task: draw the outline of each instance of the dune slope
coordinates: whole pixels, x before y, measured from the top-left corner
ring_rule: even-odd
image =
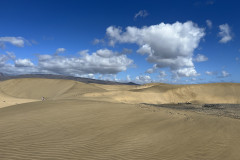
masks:
[[[53,99],[73,96],[77,94],[81,94],[91,92],[95,92],[104,91],[104,89],[88,84],[87,84],[80,82],[70,80],[54,79],[50,79],[30,78],[27,78],[23,79],[13,79],[1,82],[0,83],[0,91],[4,92],[7,96],[8,95],[12,97],[37,99],[40,100],[43,96],[49,99]]]
[[[230,83],[187,85],[149,84],[139,86],[86,84],[79,82],[67,80],[33,79],[17,79],[0,82],[0,104],[0,159],[33,160],[56,159],[60,160],[71,159],[77,159],[90,160],[95,159],[132,160],[161,159],[170,160],[174,159],[179,160],[206,159],[210,160],[220,159],[224,159],[238,160],[240,155],[239,149],[240,145],[239,141],[240,137],[240,120],[221,116],[216,116],[205,114],[192,112],[185,110],[175,110],[167,108],[159,108],[141,104],[139,103],[174,103],[190,101],[196,103],[239,103],[240,89],[240,85]],[[43,95],[46,97],[46,101],[39,101]]]
[[[235,104],[240,103],[240,84],[234,83],[215,83],[213,84],[208,84],[186,85],[181,85],[159,84],[150,84],[141,86],[137,86],[128,90],[111,91],[99,93],[88,93],[83,96],[88,97],[93,97],[101,99],[104,99],[104,97],[107,97],[113,101],[136,104],[141,103],[159,104],[178,103],[183,103],[187,102],[204,104],[202,103],[231,103]]]
[[[239,120],[212,116],[207,116],[189,112],[184,112],[133,105],[79,100],[58,100],[54,101],[37,102],[2,108],[0,112],[0,159],[17,159],[21,160],[34,159],[57,159],[61,160],[68,159],[81,159],[85,160],[96,159],[130,159],[134,160],[157,159],[164,159],[168,160],[173,159],[184,159],[188,160],[197,159],[206,159],[210,160],[221,159],[228,159],[237,160],[240,156],[239,152],[240,124]]]
[[[36,101],[38,101],[34,99],[18,98],[12,97],[3,93],[0,91],[0,108],[1,108],[13,105],[25,103]]]
[[[234,103],[232,104],[240,103],[240,84],[236,83],[219,83],[207,84],[185,85],[174,85],[157,83],[153,84],[139,85],[135,86],[127,85],[111,85],[89,84],[74,81],[70,80],[65,80],[30,78],[25,79],[14,79],[0,82],[0,91],[6,95],[10,97],[29,99],[41,100],[42,95],[48,99],[77,99],[81,98],[94,99],[111,102],[116,102],[136,104],[142,103],[159,104],[183,103],[187,102],[198,103],[202,104],[205,103]]]

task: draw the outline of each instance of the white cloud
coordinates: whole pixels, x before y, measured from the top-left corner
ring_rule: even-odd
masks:
[[[99,79],[101,80],[108,81],[112,81],[119,82],[121,81],[117,78],[116,74],[103,74],[99,76]]]
[[[13,74],[24,74],[33,73],[37,73],[39,72],[38,68],[33,65],[31,65],[31,61],[26,60],[26,61],[21,59],[20,61],[20,59],[15,61],[15,56],[13,52],[11,56],[8,55],[10,54],[4,55],[0,55],[0,71],[4,73]],[[12,64],[7,62],[9,61],[13,61],[17,63],[19,65]],[[28,67],[26,67],[27,66],[28,64]],[[25,68],[24,65],[25,64]]]
[[[150,74],[154,73],[157,69],[157,65],[155,64],[154,63],[153,67],[146,70],[145,73],[149,73]]]
[[[231,39],[232,41],[232,33],[231,29],[228,24],[221,24],[223,25],[219,25],[219,28],[220,32],[218,34],[221,39],[218,41],[221,43],[226,43],[230,41]]]
[[[75,75],[77,76],[86,78],[95,79],[95,75],[91,73],[89,74],[79,75]]]
[[[126,78],[127,82],[131,82],[131,78],[130,75],[126,75],[128,76]]]
[[[67,50],[64,48],[60,48],[56,49],[56,50],[55,54],[63,53]]]
[[[208,71],[204,72],[208,75],[213,75],[213,72]]]
[[[15,67],[33,67],[34,65],[31,61],[30,59],[18,59],[16,60],[15,61]]]
[[[109,58],[113,56],[116,56],[118,54],[113,52],[113,51],[106,49],[100,49],[96,51],[96,54],[100,57],[105,58]]]
[[[206,56],[201,54],[197,54],[196,59],[195,57],[194,61],[199,62],[203,62],[208,60],[208,56],[207,58]]]
[[[7,54],[6,55],[2,54],[0,54],[0,67],[6,66],[5,65],[8,60],[14,60],[15,58],[15,54],[12,52],[6,51]]]
[[[210,20],[206,20],[206,23],[209,29],[213,28],[212,27],[212,21]]]
[[[98,50],[90,55],[90,54],[86,53],[80,57],[76,57],[70,58],[62,56],[41,55],[37,57],[39,57],[39,61],[38,63],[41,70],[46,70],[53,73],[62,74],[69,75],[67,74],[73,75],[77,74],[80,75],[92,73],[93,74],[99,73],[100,74],[115,74],[119,72],[124,71],[134,62],[125,55],[119,54],[107,49],[100,49],[102,50]]]
[[[38,55],[38,60],[41,61],[46,61],[51,59],[53,57],[50,55],[44,54],[46,55]]]
[[[164,72],[166,71],[159,71],[159,77],[162,78],[167,76],[168,75]]]
[[[89,50],[86,49],[86,50],[79,51],[78,54],[81,54],[79,55],[84,56],[89,53]]]
[[[194,77],[190,79],[193,81],[195,81],[198,80]]]
[[[152,68],[150,68],[146,70],[146,73],[152,74],[154,71],[154,69]]]
[[[30,59],[13,59],[8,55],[0,55],[0,71],[5,73],[14,74],[40,73],[53,74],[57,74],[77,76],[82,76],[90,78],[94,78],[94,74],[116,74],[127,69],[127,68],[133,64],[133,60],[129,59],[126,55],[117,53],[107,49],[102,49],[90,54],[86,52],[78,57],[71,57],[61,56],[57,54],[50,55],[48,54],[42,55],[38,55],[38,61],[37,66],[33,64]],[[12,60],[14,63],[14,65],[8,62],[8,60]]]
[[[149,45],[147,44],[145,44],[141,46],[137,51],[137,53],[144,54],[151,54],[153,51]]]
[[[12,52],[6,51],[7,55],[10,59],[15,59],[16,57],[14,53],[15,52]]]
[[[9,43],[15,46],[20,47],[24,47],[25,40],[23,39],[25,38],[19,37],[0,37],[0,44],[1,48],[5,48],[5,43]]]
[[[235,60],[238,61],[239,61],[239,57],[236,57]]]
[[[158,68],[162,68],[169,67],[173,73],[180,77],[181,76],[194,76],[198,75],[196,71],[192,60],[193,52],[198,46],[201,39],[205,34],[203,28],[199,28],[194,22],[188,21],[189,22],[182,23],[178,22],[171,24],[160,23],[160,24],[147,27],[140,28],[132,27],[127,27],[125,33],[121,28],[117,27],[111,26],[107,28],[106,33],[109,39],[109,44],[113,46],[117,43],[134,43],[140,46],[137,52],[139,53],[148,55],[147,60],[149,62],[157,65]]]
[[[121,53],[124,54],[128,54],[132,53],[132,49],[124,48],[123,49]]]
[[[139,12],[135,14],[134,19],[138,19],[136,18],[140,17],[144,18],[148,16],[150,14],[145,10],[140,10]]]
[[[105,40],[103,39],[98,39],[96,38],[93,40],[93,44],[96,44],[94,45],[99,44],[104,44],[105,42]]]
[[[5,64],[8,59],[9,58],[5,55],[0,55],[0,67],[5,65]]]
[[[230,75],[231,74],[224,70],[220,73],[222,73],[222,77],[229,77]]]
[[[207,71],[204,73],[210,76],[215,75],[219,74],[218,73],[217,71]]]
[[[177,78],[184,77],[188,77],[197,76],[201,75],[197,73],[195,69],[196,68],[182,68],[178,69],[173,72],[174,74],[174,78],[179,79]]]
[[[152,82],[152,80],[150,76],[146,75],[141,75],[143,76],[138,76],[135,78],[135,82],[141,84],[148,83]]]

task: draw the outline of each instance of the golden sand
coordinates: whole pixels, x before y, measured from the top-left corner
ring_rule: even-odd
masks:
[[[67,80],[34,79],[17,79],[0,82],[0,99],[6,102],[0,102],[0,115],[0,159],[16,159],[20,160],[37,159],[56,159],[60,160],[73,159],[79,160],[106,159],[144,160],[149,159],[179,160],[206,159],[211,160],[224,159],[238,160],[240,156],[240,120],[226,117],[195,113],[188,111],[153,107],[140,104],[141,103],[150,103],[154,104],[167,103],[176,103],[189,101],[196,103],[239,103],[240,99],[240,84],[225,83],[213,84],[185,85],[151,84],[140,86],[86,84],[79,82]],[[46,97],[46,101],[40,101],[42,96]]]

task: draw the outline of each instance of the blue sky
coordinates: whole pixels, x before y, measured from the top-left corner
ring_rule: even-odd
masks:
[[[170,0],[152,0],[148,1],[134,0],[129,1],[91,0],[86,1],[70,0],[0,0],[0,11],[0,72],[10,74],[18,74],[41,73],[69,75],[126,82],[131,81],[138,83],[160,82],[167,83],[198,83],[221,82],[240,82],[239,68],[240,64],[240,23],[239,18],[240,12],[238,8],[240,1],[206,0],[190,0],[186,1]]]

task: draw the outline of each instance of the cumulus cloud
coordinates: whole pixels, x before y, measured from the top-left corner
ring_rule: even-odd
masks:
[[[15,46],[20,47],[24,47],[25,39],[21,37],[0,37],[0,46],[1,48],[5,48],[5,43],[9,43]]]
[[[212,27],[212,21],[210,20],[206,20],[206,23],[209,29],[213,28]]]
[[[60,48],[56,49],[56,50],[55,54],[63,53],[67,50],[64,48]]]
[[[101,50],[97,50],[96,53],[99,57],[105,58],[109,58],[118,54],[113,52],[113,51],[106,49],[99,49]]]
[[[37,66],[32,63],[30,59],[13,59],[7,54],[0,55],[0,71],[11,74],[17,74],[38,73],[57,74],[77,76],[82,76],[92,78],[96,74],[116,74],[127,69],[127,68],[133,64],[133,60],[129,59],[126,55],[115,52],[111,50],[105,49],[100,49],[90,55],[85,49],[85,53],[76,57],[70,57],[53,54],[54,55],[47,54],[41,55],[37,55],[38,59]],[[8,60],[12,60],[15,64],[8,63]]]
[[[141,46],[137,51],[137,53],[144,54],[151,54],[153,51],[149,45],[147,44],[145,44]]]
[[[229,77],[230,75],[231,74],[226,71],[224,69],[221,73],[221,77],[226,78],[224,77]]]
[[[0,67],[5,65],[5,64],[8,59],[9,58],[5,55],[0,55]]]
[[[21,59],[15,60],[14,61],[15,57],[14,53],[11,53],[11,55],[9,54],[1,54],[0,57],[0,71],[5,73],[12,74],[22,74],[37,73],[39,72],[38,68],[34,66],[30,60],[29,61],[27,60]],[[13,64],[7,62],[10,61],[10,60],[16,62]]]
[[[78,76],[86,78],[95,79],[95,75],[91,73],[89,74],[77,75]]]
[[[130,75],[126,75],[128,76],[126,78],[127,82],[131,82],[131,78]]]
[[[7,55],[10,59],[15,59],[16,57],[14,53],[15,52],[12,52],[6,51]]]
[[[95,38],[92,43],[95,45],[98,44],[104,44],[105,42],[105,40],[103,39],[99,39]]]
[[[142,76],[138,76],[135,78],[135,82],[141,84],[147,83],[151,83],[152,81],[151,77],[147,75],[140,75]]]
[[[84,56],[89,53],[89,50],[87,48],[86,50],[82,50],[77,53],[80,54],[82,56]]]
[[[159,71],[159,77],[162,78],[167,76],[168,75],[164,72],[166,71]]]
[[[194,22],[188,21],[189,22],[182,23],[178,22],[171,24],[160,23],[160,24],[141,28],[133,27],[127,27],[125,32],[119,27],[110,26],[106,29],[106,33],[109,39],[109,44],[113,46],[117,43],[136,43],[139,47],[136,53],[144,54],[148,54],[147,61],[157,65],[158,68],[163,68],[167,67],[171,69],[172,73],[179,77],[197,76],[198,75],[195,69],[192,58],[193,52],[198,46],[200,41],[205,34],[203,28],[199,28]]]
[[[204,73],[210,76],[214,75],[218,75],[218,72],[216,71],[207,71]]]
[[[157,69],[157,65],[155,64],[154,63],[153,67],[146,70],[145,73],[151,74],[155,72]]]
[[[144,18],[148,16],[150,14],[145,10],[140,10],[139,12],[135,14],[134,19],[137,19],[139,17]]]
[[[121,53],[124,54],[128,54],[132,53],[132,49],[124,48],[123,49]]]
[[[177,79],[181,77],[187,77],[198,76],[201,74],[198,74],[196,70],[194,69],[196,68],[182,68],[178,69],[172,72],[174,73],[173,78]]]
[[[213,75],[213,72],[208,71],[204,72],[208,75]]]
[[[16,60],[15,61],[15,67],[33,67],[34,65],[31,61],[30,59],[18,59]]]
[[[5,65],[8,60],[14,60],[16,56],[15,55],[13,52],[6,51],[7,54],[0,54],[0,67],[6,66]]]
[[[42,70],[46,70],[53,73],[61,74],[65,74],[65,75],[69,74],[73,75],[77,74],[80,75],[88,73],[97,74],[95,73],[104,74],[115,74],[119,72],[124,71],[134,62],[125,55],[119,54],[117,54],[117,53],[107,49],[101,49],[91,54],[86,53],[80,57],[75,57],[71,58],[62,56],[40,55],[38,57],[39,61],[38,62],[39,66]]]
[[[150,74],[154,73],[154,69],[152,68],[148,68],[150,69],[147,69],[145,73],[149,73]]]
[[[208,60],[208,56],[207,58],[206,56],[201,54],[197,54],[197,55],[194,60],[194,61],[199,62],[203,62]]]
[[[221,39],[218,41],[221,43],[226,43],[232,40],[232,33],[231,29],[228,24],[221,24],[223,25],[219,25],[219,30],[220,30],[218,34],[218,35]]]

